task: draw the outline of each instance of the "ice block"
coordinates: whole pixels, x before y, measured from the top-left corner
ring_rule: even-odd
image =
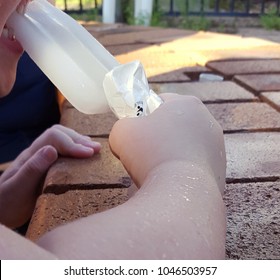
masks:
[[[56,86],[70,103],[81,112],[88,114],[104,113],[111,108],[119,118],[124,117],[124,114],[118,115],[119,110],[114,109],[115,103],[118,107],[122,106],[131,108],[131,115],[125,113],[125,117],[133,116],[137,116],[138,105],[141,98],[145,98],[145,94],[142,90],[147,90],[147,99],[151,94],[147,86],[138,87],[131,97],[127,96],[128,92],[122,93],[118,90],[129,86],[120,84],[126,82],[131,83],[131,79],[136,79],[133,83],[140,83],[148,84],[143,68],[138,62],[133,62],[143,73],[141,77],[141,81],[136,81],[138,76],[132,77],[128,70],[130,67],[122,67],[117,61],[86,29],[65,13],[53,6],[45,0],[35,0],[28,3],[25,14],[13,13],[7,22],[7,26],[13,29],[16,37],[26,51],[34,61]],[[115,79],[108,80],[104,78],[109,72],[111,77],[118,73]],[[118,79],[123,76],[129,75],[130,79]],[[137,96],[134,103],[131,100]],[[110,82],[110,86],[105,85]],[[149,112],[149,108],[144,111]],[[113,81],[116,85],[112,86]],[[118,69],[117,73],[114,69]]]

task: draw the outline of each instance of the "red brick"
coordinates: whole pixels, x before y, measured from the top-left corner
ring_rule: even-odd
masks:
[[[115,56],[117,55],[126,54],[130,52],[135,51],[142,49],[144,49],[150,46],[150,44],[145,44],[141,43],[143,44],[139,44],[121,45],[117,45],[107,46],[106,48],[111,54]]]
[[[235,76],[235,80],[239,83],[243,85],[243,86],[252,90],[256,93],[264,92],[269,91],[280,91],[280,74],[251,74],[249,75],[239,75]]]
[[[184,73],[192,80],[197,80],[199,79],[199,75],[203,73],[211,73],[211,70],[208,68],[203,66],[195,65],[197,66],[187,67],[185,68]]]
[[[229,101],[227,102],[234,101],[256,101],[259,99],[251,93],[235,83],[228,81],[222,82],[203,82],[181,83],[169,83],[155,84],[151,84],[151,88],[158,93],[170,92],[177,93],[183,95],[194,95],[200,99],[204,102],[217,102],[224,101],[222,102]]]
[[[195,32],[191,31],[175,29],[151,28],[149,29],[142,31],[131,32],[117,33],[113,34],[105,35],[99,38],[100,43],[105,46],[114,45],[119,45],[139,43],[151,43],[151,44],[168,42],[177,39],[187,36],[189,36]]]
[[[114,114],[111,112],[103,114],[90,115],[84,114],[73,108],[64,107],[62,114],[60,123],[63,125],[73,129],[82,134],[94,137],[101,137],[108,136],[110,132],[112,127],[117,120]]]
[[[125,202],[128,198],[128,188],[115,188],[113,189],[78,190],[72,190],[60,195],[46,194],[41,195],[37,201],[35,210],[26,235],[30,239],[35,241],[45,233],[56,227],[77,219],[91,215],[112,208]]]
[[[280,91],[276,91],[278,92],[267,92],[261,93],[261,94],[260,98],[271,105],[273,107],[280,112]]]
[[[279,259],[280,246],[279,237],[280,220],[279,216],[280,182],[256,182],[258,183],[236,184],[229,184],[226,186],[224,199],[227,207],[227,229],[226,246],[227,258],[232,259],[250,259],[254,260],[275,259]]]
[[[153,76],[150,76],[148,79],[149,82],[161,82],[159,83],[168,82],[185,82],[190,81],[190,78],[185,74],[186,68],[181,68],[176,70],[175,70],[165,73]]]
[[[255,60],[249,59],[251,60],[231,60],[219,61],[211,62],[207,63],[207,67],[227,77],[231,77],[235,75],[243,74],[274,73],[280,73],[280,59],[263,59]]]
[[[121,187],[129,187],[132,183],[129,176],[120,162],[110,151],[107,139],[97,138],[95,140],[102,144],[102,148],[101,152],[88,159],[78,159],[61,157],[57,161],[50,169],[47,175],[44,186],[44,193],[53,193],[60,194],[73,189],[77,190],[88,189],[106,188]]]
[[[276,179],[276,180],[280,178],[280,163],[279,159],[280,149],[280,132],[262,132],[260,133],[240,133],[226,134],[225,139],[227,159],[227,178],[228,182],[235,181],[260,181]]]
[[[228,132],[233,131],[280,131],[280,117],[279,113],[274,109],[265,103],[253,102],[247,103],[236,103],[214,104],[208,104],[207,107],[209,110],[221,125],[224,131]]]

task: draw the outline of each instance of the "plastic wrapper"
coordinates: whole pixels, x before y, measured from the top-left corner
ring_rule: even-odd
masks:
[[[153,112],[162,103],[162,99],[150,89],[148,83],[143,66],[139,61],[133,61],[133,62],[121,65],[116,67],[105,75],[105,78],[103,84],[104,90],[110,107],[118,118],[145,116]]]

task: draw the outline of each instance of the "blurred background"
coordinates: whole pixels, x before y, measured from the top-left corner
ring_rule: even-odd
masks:
[[[279,8],[280,4],[280,0],[152,0],[102,0],[56,0],[56,6],[68,13],[75,19],[83,21],[103,21],[104,11],[105,6],[115,14],[114,22],[120,22],[133,25],[147,25],[147,14],[135,14],[135,7],[137,3],[152,2],[152,15],[148,22],[150,26],[172,27],[196,30],[213,30],[218,32],[235,33],[236,27],[262,27],[268,29],[280,30]]]

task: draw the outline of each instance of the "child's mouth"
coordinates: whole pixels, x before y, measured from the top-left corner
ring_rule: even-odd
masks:
[[[0,39],[0,42],[7,47],[10,51],[17,52],[22,52],[23,50],[22,46],[21,45],[16,39],[16,37],[13,30],[5,25],[2,32]]]

